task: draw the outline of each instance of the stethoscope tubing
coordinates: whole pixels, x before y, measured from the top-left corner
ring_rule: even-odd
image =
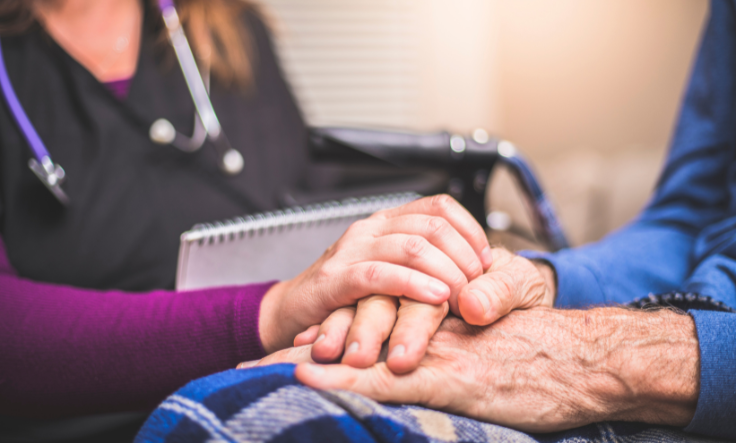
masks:
[[[205,129],[212,144],[218,152],[220,161],[220,167],[226,174],[233,175],[238,174],[243,168],[243,157],[238,151],[232,148],[223,131],[211,101],[206,87],[185,34],[176,9],[172,0],[159,0],[158,4],[169,35],[170,41],[178,59],[183,74],[200,120]]]
[[[205,85],[200,73],[193,54],[181,26],[176,10],[173,6],[161,7],[162,15],[170,36],[171,43],[180,64],[186,83],[194,102],[196,110],[208,134],[212,139],[216,139],[220,136],[222,129],[211,102]],[[160,4],[172,2],[162,0]]]
[[[28,165],[31,170],[63,205],[70,203],[68,197],[61,187],[66,175],[64,169],[52,161],[50,154],[31,122],[20,103],[10,80],[5,62],[1,40],[0,43],[0,86],[11,113],[28,144],[35,158],[30,159]]]
[[[19,101],[10,81],[5,62],[2,47],[2,43],[0,40],[0,86],[11,113],[38,162],[43,163],[43,158],[50,158],[50,154],[33,126]]]
[[[159,119],[153,124],[149,135],[152,141],[161,144],[172,145],[185,152],[195,152],[208,138],[219,154],[220,170],[229,175],[236,175],[243,169],[244,161],[241,153],[231,147],[223,130],[210,99],[208,89],[202,77],[178,16],[173,0],[159,0],[158,4],[189,91],[195,106],[195,131],[191,138],[180,134],[166,119]],[[64,169],[52,161],[51,155],[29,119],[16,94],[9,77],[0,40],[0,87],[13,117],[35,157],[29,160],[29,167],[62,204],[69,204],[69,198],[60,187],[66,176]]]

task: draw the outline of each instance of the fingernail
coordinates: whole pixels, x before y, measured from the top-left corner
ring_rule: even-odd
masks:
[[[322,334],[316,339],[314,343],[316,344],[317,343],[326,338],[326,337],[324,333]]]
[[[490,267],[492,263],[493,259],[493,255],[490,247],[485,247],[481,253],[481,257],[480,257],[483,264],[484,268]]]
[[[394,347],[389,354],[388,359],[394,358],[396,357],[400,357],[404,355],[406,350],[404,345],[403,344],[399,344]]]
[[[442,283],[436,280],[430,280],[428,286],[430,291],[434,297],[447,297],[449,294],[449,287]]]
[[[490,303],[486,295],[480,291],[474,289],[470,291],[473,295],[478,301],[481,305],[483,309],[483,313],[484,317],[489,313],[490,309],[491,308]]]
[[[243,362],[237,365],[236,369],[245,369],[253,367],[257,365],[261,360],[259,359],[260,360],[255,360],[251,361]]]
[[[307,370],[311,372],[316,375],[321,375],[325,373],[325,369],[320,366],[314,364],[308,363],[306,366]]]
[[[359,343],[357,342],[352,342],[348,347],[345,352],[345,355],[348,355],[358,351],[359,349]]]

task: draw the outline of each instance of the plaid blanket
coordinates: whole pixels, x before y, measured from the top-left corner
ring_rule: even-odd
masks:
[[[393,406],[380,404],[354,393],[343,391],[317,391],[301,385],[294,377],[294,365],[282,364],[242,370],[231,370],[193,381],[165,400],[149,417],[136,438],[135,443],[194,442],[222,443],[265,442],[437,442],[602,442],[708,442],[717,441],[686,434],[676,429],[628,423],[600,423],[564,432],[540,435],[530,435],[507,428],[416,406]]]

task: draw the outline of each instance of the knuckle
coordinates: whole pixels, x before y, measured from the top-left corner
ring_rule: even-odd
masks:
[[[362,299],[357,302],[358,309],[365,308],[378,309],[382,309],[389,308],[395,310],[395,306],[397,302],[396,297],[385,295],[372,295]]]
[[[426,284],[424,280],[420,280],[418,272],[412,271],[405,272],[400,272],[399,274],[398,283],[405,292],[409,292],[413,288],[417,288],[422,287]],[[405,297],[400,297],[399,304],[404,298]]]
[[[366,219],[367,220],[373,219],[375,220],[379,220],[386,219],[389,211],[389,209],[383,209],[373,213],[371,216]]]
[[[433,216],[428,219],[426,228],[429,235],[438,236],[442,236],[446,234],[450,227],[450,224],[445,219],[441,217]]]
[[[457,205],[457,201],[449,195],[445,194],[441,194],[432,196],[430,202],[432,206],[437,208],[443,212],[447,212],[453,208]]]
[[[483,270],[482,266],[479,261],[475,260],[473,260],[468,267],[468,273],[471,277],[471,279],[482,275],[483,274]]]
[[[410,259],[414,259],[422,257],[426,252],[428,245],[427,240],[420,236],[408,236],[404,242],[403,247],[404,252]]]
[[[543,276],[537,267],[529,260],[520,256],[514,256],[512,263],[513,268],[516,272],[514,273],[519,281],[516,286],[521,287],[528,286],[531,288],[535,288],[539,287],[546,288],[546,282]]]
[[[364,273],[364,279],[365,283],[369,286],[373,286],[381,281],[383,272],[383,266],[379,263],[371,263],[366,266]]]
[[[346,246],[350,244],[350,242],[347,238],[347,232],[344,235],[326,249],[323,256],[329,259],[333,257],[338,254],[343,252]]]
[[[351,325],[356,313],[356,307],[352,306],[347,306],[341,308],[334,312],[331,317],[332,319],[329,325],[334,329],[342,331],[346,330]]]
[[[344,237],[351,237],[359,235],[365,231],[366,227],[366,220],[359,220],[352,223],[348,228],[343,236]]]
[[[445,318],[449,310],[449,305],[448,301],[436,306],[434,305],[417,304],[417,312],[418,314],[417,319],[423,324],[427,324],[427,322],[439,324],[440,321]],[[436,331],[432,330],[430,336]]]
[[[316,281],[321,282],[325,282],[330,281],[333,277],[334,272],[331,264],[325,263],[324,265],[318,268],[315,272],[314,276]]]
[[[467,279],[463,273],[458,271],[455,276],[450,282],[450,286],[457,288],[461,288],[466,286],[468,284],[468,280]]]
[[[491,282],[486,291],[491,302],[495,301],[502,306],[500,307],[511,309],[517,294],[517,286],[513,277],[505,273],[499,273],[499,275]]]
[[[312,291],[316,288],[322,287],[333,279],[331,274],[325,270],[324,266],[313,272],[309,279],[309,286]]]
[[[344,245],[342,239],[338,239],[338,241],[334,243],[325,249],[320,258],[323,264],[322,266],[335,260],[337,255],[341,254],[343,250]]]
[[[516,285],[513,276],[506,272],[496,272],[492,274],[489,274],[489,278],[484,279],[485,286],[485,290],[490,293],[500,294],[506,296],[512,296],[516,291]]]
[[[467,257],[467,262],[462,265],[461,268],[465,273],[471,281],[475,279],[484,275],[484,273],[482,265],[475,255],[474,252],[472,256]]]

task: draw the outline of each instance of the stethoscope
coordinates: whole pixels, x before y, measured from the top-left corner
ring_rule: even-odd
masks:
[[[192,136],[188,137],[178,132],[168,120],[162,118],[155,121],[149,129],[149,137],[154,142],[163,145],[171,145],[185,152],[194,152],[201,148],[208,138],[217,151],[221,170],[228,175],[236,175],[243,170],[244,160],[240,152],[232,148],[224,133],[211,102],[208,91],[209,81],[205,82],[200,72],[178,16],[173,0],[159,0],[158,4],[171,42],[193,101],[195,106],[195,122]],[[60,202],[65,205],[69,203],[69,198],[61,186],[66,178],[65,170],[58,164],[54,162],[19,101],[9,78],[0,43],[0,86],[11,113],[35,157],[29,160],[29,167]]]

